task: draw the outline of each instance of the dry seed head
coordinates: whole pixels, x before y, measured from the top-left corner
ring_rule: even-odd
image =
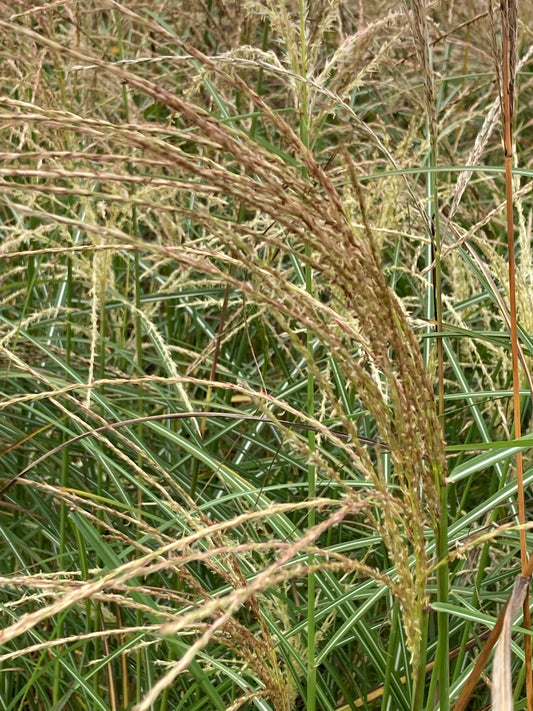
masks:
[[[435,109],[435,96],[433,72],[430,56],[430,43],[427,14],[428,10],[425,0],[411,0],[410,5],[412,11],[409,11],[409,5],[406,4],[406,11],[408,15],[413,34],[415,49],[422,74],[424,85],[424,97],[426,113],[429,119],[430,127],[430,135],[437,137],[437,119]]]

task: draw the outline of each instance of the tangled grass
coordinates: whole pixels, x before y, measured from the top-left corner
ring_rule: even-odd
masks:
[[[2,452],[0,709],[266,710],[449,709],[467,678],[481,642],[519,571],[512,413],[503,173],[494,54],[499,41],[484,3],[410,4],[250,0],[155,3],[12,3],[2,19],[1,165],[0,439]],[[531,240],[529,127],[531,34],[525,16],[519,20],[516,139],[517,292],[525,389],[531,353]],[[532,402],[524,390],[522,429],[527,432]],[[482,708],[489,692],[480,686],[471,708]],[[524,436],[525,483],[533,482]],[[516,662],[517,699],[525,676]]]

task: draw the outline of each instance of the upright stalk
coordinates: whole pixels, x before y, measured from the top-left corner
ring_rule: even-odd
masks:
[[[427,184],[427,211],[431,243],[433,303],[432,313],[435,320],[435,326],[437,357],[437,403],[439,419],[444,437],[445,430],[444,385],[443,303],[442,296],[442,264],[441,260],[442,246],[437,176],[438,156],[438,135],[433,76],[433,58],[427,31],[425,5],[416,6],[415,19],[418,29],[419,52],[422,58],[422,69],[424,74],[429,140],[429,168]],[[443,473],[440,469],[435,472],[435,484],[439,494],[439,502],[440,518],[434,522],[438,558],[440,563],[437,569],[437,598],[440,603],[447,603],[449,587],[448,544],[448,502],[447,487]],[[449,623],[447,613],[440,610],[437,614],[438,638],[434,671],[427,700],[427,710],[434,708],[433,691],[438,686],[439,707],[441,711],[449,711]],[[419,706],[422,698],[421,689],[416,690]]]
[[[69,255],[67,259],[66,294],[66,305],[67,309],[66,320],[65,351],[65,363],[70,367],[71,361],[72,337],[71,310],[72,306],[72,261]],[[60,504],[59,562],[59,570],[63,571],[67,569],[66,564],[68,507],[63,497]],[[59,704],[60,695],[61,669],[60,655],[58,653],[54,666],[54,678],[52,696],[54,705]],[[62,454],[61,475],[61,487],[64,491],[69,484],[70,450],[66,447]],[[61,616],[56,629],[57,637],[63,637],[63,616]],[[64,441],[68,440],[68,436],[65,432],[62,436]]]
[[[513,384],[514,437],[518,439],[521,435],[520,375],[519,370],[515,266],[513,196],[512,169],[513,136],[512,129],[514,90],[514,64],[516,21],[517,8],[515,0],[505,0],[502,4],[502,64],[503,132],[506,192],[506,213],[509,273],[509,305]],[[528,711],[533,711],[533,687],[531,653],[531,636],[524,634],[524,647],[526,671],[526,694]],[[519,522],[522,526],[526,523],[523,477],[523,463],[522,452],[517,452],[516,457],[517,487]],[[528,559],[525,527],[520,528],[520,546],[522,574],[526,573]],[[530,630],[531,624],[529,605],[529,597],[527,593],[523,608],[524,624],[525,629]]]
[[[437,338],[438,376],[438,409],[439,419],[444,432],[444,373],[443,330],[442,279],[441,254],[441,238],[438,208],[438,192],[436,171],[430,170],[430,181],[433,206],[431,217],[433,234],[435,274],[435,303]],[[440,520],[436,524],[438,556],[441,563],[437,571],[437,596],[440,603],[448,603],[449,576],[448,555],[448,523],[447,519],[448,505],[447,486],[441,471],[437,472],[438,479]],[[440,711],[447,711],[449,707],[449,624],[447,612],[438,611],[438,641],[436,667],[439,680],[439,689]],[[438,155],[436,133],[432,130],[431,137],[430,168],[436,168]]]
[[[316,711],[316,679],[317,673],[315,661],[316,655],[315,598],[315,575],[312,571],[315,560],[314,553],[308,553],[308,559],[309,571],[307,581],[307,632],[307,711]],[[309,142],[308,90],[306,81],[308,65],[306,30],[306,21],[309,7],[307,0],[299,0],[301,65],[300,70],[304,80],[301,85],[300,104],[300,136],[304,145],[308,148]],[[314,401],[315,379],[313,374],[309,368],[307,379],[307,398],[306,409],[309,416],[314,416]],[[305,268],[305,288],[310,295],[313,289],[312,278],[312,269],[309,262],[311,255],[311,245],[306,243],[305,250],[306,263]],[[308,467],[308,498],[311,502],[316,496],[316,467],[311,462]],[[308,448],[310,453],[314,452],[316,445],[316,436],[314,430],[308,430]],[[308,330],[306,338],[306,344],[309,356],[312,359],[314,334]],[[316,510],[311,506],[308,515],[308,527],[312,528],[316,521]]]

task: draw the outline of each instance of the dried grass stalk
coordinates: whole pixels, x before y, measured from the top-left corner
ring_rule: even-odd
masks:
[[[492,711],[512,711],[513,707],[512,679],[511,674],[511,639],[512,621],[520,610],[526,597],[530,580],[520,573],[515,580],[512,593],[505,611],[500,637],[497,645],[493,663],[492,684]]]

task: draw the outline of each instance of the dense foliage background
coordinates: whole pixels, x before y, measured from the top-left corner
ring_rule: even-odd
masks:
[[[504,181],[498,84],[499,13],[478,0],[403,4],[341,0],[156,0],[152,1],[6,2],[1,17],[0,181],[0,441],[2,492],[0,504],[0,709],[180,710],[345,711],[450,708],[467,676],[519,570],[513,430]],[[518,314],[523,366],[522,430],[527,433],[532,413],[529,368],[533,351],[531,227],[532,13],[525,2],[519,19],[515,137],[515,199]],[[525,675],[518,646],[513,666],[518,709]],[[480,683],[470,708],[484,708],[490,691]],[[525,435],[525,486],[533,481]]]

